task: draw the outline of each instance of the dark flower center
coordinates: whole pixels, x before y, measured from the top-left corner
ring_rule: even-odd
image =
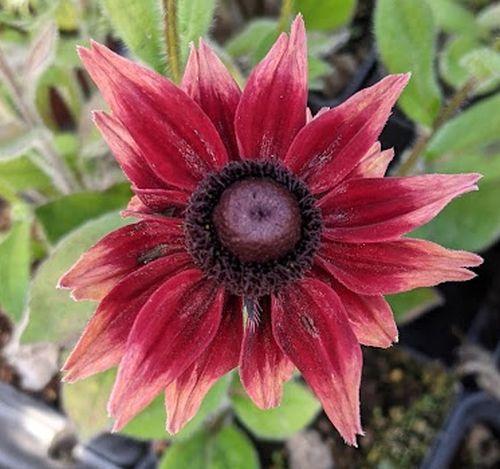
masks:
[[[220,242],[242,262],[265,262],[278,259],[294,248],[300,238],[301,230],[301,215],[296,197],[283,186],[269,179],[260,179],[252,178],[236,182],[225,190],[214,210],[213,220]]]
[[[304,183],[286,169],[275,163],[246,161],[230,163],[219,172],[207,176],[191,196],[186,213],[185,228],[187,248],[194,261],[207,276],[221,282],[230,292],[250,298],[255,298],[275,292],[290,282],[300,279],[311,266],[314,254],[318,248],[322,226],[320,212],[315,205],[315,200]]]

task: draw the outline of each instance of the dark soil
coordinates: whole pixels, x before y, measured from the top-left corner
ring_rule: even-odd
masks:
[[[418,467],[447,413],[453,400],[457,381],[437,362],[423,363],[398,347],[385,350],[380,350],[369,348],[364,349],[364,365],[361,392],[362,420],[365,436],[358,439],[359,448],[347,447],[324,413],[319,416],[312,427],[320,436],[323,444],[327,445],[335,463],[335,467],[341,469],[387,467],[402,469]],[[257,442],[263,468],[279,469],[288,467],[288,456],[284,447]]]

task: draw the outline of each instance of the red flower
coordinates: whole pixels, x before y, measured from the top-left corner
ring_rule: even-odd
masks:
[[[95,43],[79,52],[84,64],[111,108],[111,114],[95,112],[95,121],[136,192],[126,213],[142,220],[108,234],[80,258],[59,284],[73,290],[74,299],[97,299],[101,303],[64,367],[67,382],[76,380],[118,365],[118,374],[108,406],[119,430],[164,389],[170,432],[177,432],[196,412],[206,393],[215,381],[238,365],[244,388],[259,408],[279,406],[283,385],[296,366],[345,440],[354,445],[360,430],[359,393],[362,359],[360,344],[387,348],[398,336],[389,305],[381,296],[447,281],[467,280],[475,276],[467,267],[480,265],[481,259],[472,253],[448,250],[430,242],[402,236],[430,220],[454,197],[476,189],[477,174],[382,178],[393,155],[392,150],[381,151],[378,138],[394,104],[409,79],[409,75],[391,75],[333,109],[326,109],[313,119],[307,114],[306,40],[303,21],[298,16],[289,36],[282,34],[264,60],[253,71],[242,93],[219,59],[205,43],[192,49],[181,87]]]

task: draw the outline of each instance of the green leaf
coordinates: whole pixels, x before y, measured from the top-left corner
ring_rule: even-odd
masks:
[[[443,303],[443,299],[437,290],[433,288],[418,288],[413,290],[395,295],[390,295],[386,297],[393,311],[396,321],[400,325],[414,319],[427,311],[433,307]]]
[[[461,64],[461,59],[469,52],[477,47],[479,43],[476,38],[466,35],[455,37],[447,42],[440,57],[439,65],[441,74],[446,82],[448,84],[457,89],[464,85],[470,76],[469,72]]]
[[[375,11],[375,35],[381,58],[390,73],[412,72],[412,77],[399,102],[402,109],[411,119],[423,125],[430,127],[435,119],[441,107],[441,92],[437,82],[434,66],[436,51],[435,47],[437,32],[432,16],[432,12],[425,1],[405,0],[378,0]]]
[[[477,172],[483,175],[483,182],[489,180],[496,179],[500,179],[500,147],[497,154],[491,154],[487,151],[475,153],[468,153],[450,154],[445,158],[431,162],[427,167],[427,172],[446,173],[454,174],[458,173]]]
[[[471,150],[474,154],[480,149],[499,141],[500,137],[499,133],[500,125],[500,92],[495,95],[480,101],[449,121],[438,130],[429,143],[425,153],[427,159],[431,160],[445,155]]]
[[[308,31],[307,38],[308,51],[310,55],[318,58],[324,55],[326,55],[346,44],[349,38],[349,32],[345,31],[341,31],[335,34],[319,31]]]
[[[202,430],[186,441],[177,442],[167,449],[160,463],[160,469],[208,469],[210,455],[209,451],[210,441],[210,437],[207,432]]]
[[[16,322],[20,320],[25,307],[29,281],[30,271],[30,231],[31,223],[27,219],[15,221],[6,237],[0,242],[0,307]]]
[[[86,439],[110,428],[112,421],[108,416],[107,411],[107,403],[116,374],[116,370],[112,369],[77,382],[75,383],[62,383],[62,401],[64,410],[75,424],[80,437]]]
[[[0,162],[20,157],[26,153],[34,147],[38,139],[38,132],[35,130],[30,130],[25,128],[12,126],[4,132],[2,132],[0,143]]]
[[[233,425],[229,425],[216,432],[202,431],[196,434],[189,440],[175,443],[167,450],[160,464],[160,469],[255,469],[259,468],[259,462],[256,450],[247,436]]]
[[[472,13],[462,6],[455,0],[427,0],[427,2],[430,6],[437,25],[447,33],[454,33],[462,35],[479,35],[479,28]]]
[[[481,173],[484,177],[479,183],[479,191],[465,195],[453,202],[436,218],[428,224],[414,232],[415,236],[432,240],[452,248],[480,251],[491,245],[500,235],[500,211],[498,211],[498,200],[500,200],[500,152],[490,153],[486,147],[486,151],[474,153],[451,153],[438,160],[434,160],[426,166],[429,172],[450,173],[463,173],[475,171]]]
[[[216,436],[212,444],[211,459],[209,467],[212,469],[232,469],[236,468],[243,469],[255,469],[259,468],[258,455],[252,443],[245,434],[235,426],[231,425],[223,428]]]
[[[54,13],[58,28],[62,31],[67,32],[74,32],[78,30],[79,22],[79,7],[71,0],[59,0],[56,11]]]
[[[472,50],[461,59],[460,64],[468,71],[469,75],[478,81],[478,90],[483,93],[487,92],[496,88],[500,85],[500,53],[488,47],[483,47]]]
[[[251,63],[253,67],[255,65],[264,58],[271,48],[280,34],[277,29],[269,32],[269,33],[262,37],[261,41],[258,44],[255,50],[251,56]]]
[[[308,71],[309,89],[323,89],[323,84],[321,78],[328,74],[332,71],[331,65],[327,62],[309,55],[308,64]]]
[[[215,0],[180,0],[177,2],[178,24],[178,30],[180,42],[181,59],[184,64],[186,62],[189,50],[189,42],[197,43],[198,39],[206,35],[211,25],[213,18],[216,4]]]
[[[42,26],[37,35],[31,43],[27,58],[24,65],[24,74],[23,74],[25,86],[33,87],[41,73],[51,64],[54,59],[58,36],[58,32],[54,23],[52,21]]]
[[[124,207],[130,198],[131,194],[128,184],[118,184],[103,192],[83,192],[61,197],[38,207],[35,212],[37,217],[44,229],[48,239],[52,243],[57,242],[61,237],[88,220],[92,219],[109,212],[117,210]]]
[[[296,10],[302,13],[308,30],[331,30],[348,24],[352,18],[357,4],[356,0],[295,0]]]
[[[122,431],[124,434],[141,439],[163,439],[171,437],[165,430],[166,413],[165,415],[164,395],[160,395],[149,406],[129,423]],[[202,425],[205,420],[215,414],[227,398],[227,394],[230,382],[230,375],[226,375],[217,382],[210,390],[205,397],[195,417],[175,436],[175,440],[185,440],[191,437]]]
[[[243,391],[234,393],[232,399],[234,411],[241,422],[257,437],[268,440],[283,440],[291,436],[305,427],[314,419],[320,409],[319,403],[309,390],[304,385],[292,381],[285,384],[282,401],[280,406],[276,408],[267,410],[262,410],[256,407],[251,400]]]
[[[56,90],[65,104],[70,115],[75,119],[80,113],[82,105],[82,93],[73,70],[63,66],[53,65],[46,70],[40,77],[37,84],[35,96],[35,101],[37,109],[45,124],[51,129],[55,131],[60,130],[54,115],[51,97],[51,91]]]
[[[415,231],[412,236],[428,239],[450,248],[479,252],[489,247],[500,237],[500,212],[498,208],[500,197],[500,178],[496,178],[479,182],[479,191],[464,196],[454,201],[448,206],[431,222]]]
[[[129,1],[125,6],[123,0],[101,0],[102,9],[104,13],[108,18],[115,31],[131,51],[135,55],[158,72],[163,72],[165,68],[164,63],[164,50],[163,46],[162,21],[163,16],[158,0],[151,0]]]
[[[39,268],[31,284],[29,305],[30,315],[30,320],[22,338],[24,342],[48,341],[63,344],[70,344],[77,338],[96,306],[95,302],[76,302],[72,300],[67,290],[58,290],[56,286],[60,277],[73,265],[82,253],[110,231],[127,224],[117,213],[111,213],[85,224],[61,240],[47,259]]]
[[[15,191],[21,191],[27,189],[36,189],[44,191],[50,190],[52,186],[50,179],[35,165],[31,161],[26,155],[18,158],[4,161],[0,161],[0,181],[5,183]]]
[[[251,21],[246,24],[242,31],[225,43],[225,50],[233,57],[240,57],[246,55],[253,55],[258,48],[263,38],[273,32],[277,30],[277,22],[274,20],[261,18]]]
[[[500,28],[500,2],[496,2],[489,5],[482,9],[477,16],[477,21],[479,26],[488,33],[492,32]]]

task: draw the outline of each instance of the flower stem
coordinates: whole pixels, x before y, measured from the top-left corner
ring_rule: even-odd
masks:
[[[45,129],[44,125],[36,112],[26,100],[21,86],[17,80],[14,72],[8,63],[2,51],[0,49],[0,74],[4,79],[4,83],[22,119],[27,127],[31,130],[37,131],[38,144],[37,147],[40,153],[40,158],[33,159],[33,162],[45,173],[50,177],[55,187],[63,194],[68,194],[79,188],[78,183],[62,158],[59,154],[53,143],[50,132]]]
[[[169,69],[170,74],[172,79],[175,83],[179,83],[181,78],[180,53],[177,17],[177,4],[176,0],[163,0],[164,10],[164,30],[166,45]]]
[[[417,139],[406,160],[401,164],[395,174],[399,176],[404,176],[411,174],[418,162],[421,155],[434,135],[459,109],[473,90],[476,84],[476,80],[472,77],[459,89],[455,93],[450,100],[442,109],[436,119],[430,132],[423,134]]]
[[[293,0],[282,0],[279,18],[278,23],[278,31],[283,32],[287,30],[291,14],[292,14]]]

